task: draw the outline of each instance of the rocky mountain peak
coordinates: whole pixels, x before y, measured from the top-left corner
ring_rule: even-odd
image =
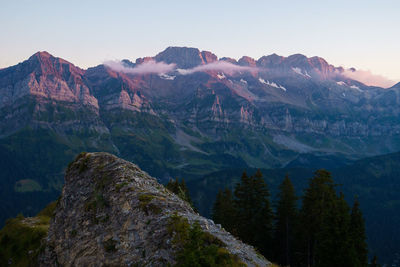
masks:
[[[41,51],[36,53],[30,57],[27,61],[23,62],[26,65],[33,67],[33,71],[36,71],[37,74],[44,75],[50,75],[48,74],[62,76],[70,73],[78,75],[83,75],[85,71],[75,66],[71,63],[61,58],[55,57],[49,53],[45,51]]]
[[[136,65],[136,63],[134,63],[131,61],[127,59],[123,59],[122,61],[121,59],[121,63],[126,67],[129,67],[134,68]]]
[[[258,58],[257,65],[261,67],[271,68],[275,68],[281,65],[285,58],[274,53],[274,54],[268,56],[264,56],[259,59]]]
[[[140,58],[136,59],[135,63],[138,64],[140,64],[148,62],[154,60],[153,57],[142,57],[144,58]]]
[[[0,87],[5,89],[0,91],[0,107],[12,104],[16,101],[27,95],[34,96],[41,99],[50,99],[63,101],[73,103],[81,103],[98,108],[97,100],[90,95],[90,91],[83,80],[83,76],[85,71],[75,66],[71,63],[65,60],[53,56],[47,52],[37,52],[28,59],[16,65],[0,71]]]
[[[129,266],[136,265],[163,266],[176,264],[176,256],[182,248],[178,238],[180,229],[176,224],[199,225],[206,235],[223,250],[248,266],[269,266],[269,262],[257,254],[254,249],[238,240],[212,221],[195,213],[188,203],[184,201],[161,185],[153,178],[133,164],[107,153],[81,153],[69,166],[66,172],[65,183],[62,194],[55,211],[54,217],[50,224],[45,252],[39,257],[41,266]]]
[[[286,58],[286,62],[292,66],[304,66],[308,65],[308,59],[305,55],[301,54],[293,54]]]
[[[219,60],[224,61],[234,64],[237,64],[237,60],[233,58],[227,57],[223,57]]]
[[[238,64],[242,66],[256,67],[256,63],[255,59],[252,58],[247,56],[244,56],[238,60]]]
[[[33,59],[34,58],[48,58],[53,57],[49,52],[45,51],[39,51],[37,52],[30,57],[29,60]]]
[[[170,64],[175,63],[178,68],[182,68],[186,69],[188,68],[192,68],[196,66],[205,64],[213,62],[217,60],[217,56],[208,51],[201,51],[197,48],[183,47],[169,47],[160,53],[155,56],[155,61],[162,61]]]
[[[214,54],[209,51],[203,51],[202,50],[201,55],[205,64],[211,63],[217,61],[218,59],[218,57]]]

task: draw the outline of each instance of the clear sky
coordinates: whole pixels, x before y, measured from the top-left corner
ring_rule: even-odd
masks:
[[[400,0],[349,0],[345,1],[313,0],[236,1],[214,0],[193,1],[155,0],[140,1],[104,0],[0,0],[0,68],[13,65],[24,60],[37,51],[47,51],[56,56],[61,57],[83,68],[99,64],[106,60],[152,56],[170,46],[189,46],[211,51],[220,57],[226,56],[237,58],[246,55],[256,58],[274,53],[286,56],[296,53],[301,53],[307,56],[320,56],[336,66],[353,67],[374,72],[400,82]]]

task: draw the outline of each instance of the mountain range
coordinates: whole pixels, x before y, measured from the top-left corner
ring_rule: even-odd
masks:
[[[200,181],[208,174],[228,169],[262,168],[269,169],[295,165],[311,157],[312,163],[325,158],[337,168],[346,166],[362,158],[400,151],[400,83],[390,88],[368,86],[345,75],[347,70],[333,66],[320,57],[308,57],[298,54],[283,58],[275,54],[255,59],[245,56],[237,60],[230,58],[219,58],[211,52],[185,47],[170,47],[153,57],[109,62],[84,70],[63,59],[55,57],[46,52],[38,52],[22,63],[0,70],[0,184],[0,222],[21,212],[27,215],[35,214],[48,202],[56,198],[62,186],[65,166],[81,151],[106,151],[133,162],[163,182],[175,177],[183,177],[189,181]]]

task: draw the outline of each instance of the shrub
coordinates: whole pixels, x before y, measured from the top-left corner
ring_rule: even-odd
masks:
[[[141,194],[143,195],[140,195],[138,199],[139,199],[140,203],[139,205],[142,210],[148,215],[150,212],[156,214],[157,214],[161,213],[162,209],[153,203],[150,202],[156,197],[153,195],[145,194]]]
[[[172,243],[178,247],[178,251],[176,257],[176,266],[199,266],[211,266],[245,266],[236,255],[230,254],[228,250],[224,248],[225,244],[220,240],[214,236],[202,230],[198,222],[197,222],[190,226],[187,219],[181,217],[175,214],[170,217],[168,228],[169,233],[173,235]]]
[[[17,218],[7,220],[6,225],[0,231],[0,266],[8,266],[9,259],[12,263],[12,266],[34,266],[38,256],[44,248],[44,239],[47,235],[50,219],[54,212],[55,202],[51,203],[35,217],[27,219],[21,215],[16,217]]]

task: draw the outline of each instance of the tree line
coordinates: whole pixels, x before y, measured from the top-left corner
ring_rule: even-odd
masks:
[[[245,242],[252,245],[267,258],[283,266],[306,267],[361,267],[368,266],[368,253],[364,220],[357,198],[352,207],[346,202],[342,193],[337,193],[335,184],[329,172],[321,169],[316,171],[304,192],[303,197],[297,197],[290,179],[287,175],[279,188],[277,200],[272,208],[269,190],[259,169],[254,175],[249,176],[244,172],[239,183],[237,183],[233,191],[227,189],[219,191],[213,206],[212,215],[214,221]]]

